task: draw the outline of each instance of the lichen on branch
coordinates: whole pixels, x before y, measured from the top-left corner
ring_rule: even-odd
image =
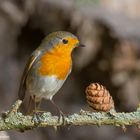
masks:
[[[76,113],[72,115],[64,116],[64,118],[61,117],[60,120],[58,116],[52,116],[50,112],[45,112],[36,117],[36,115],[30,116],[26,116],[24,115],[20,112],[18,112],[18,108],[19,108],[22,102],[21,100],[17,100],[10,111],[8,111],[1,115],[0,120],[0,131],[7,130],[18,130],[22,131],[35,128],[37,127],[41,127],[54,126],[54,127],[68,125],[99,125],[97,126],[104,125],[110,125],[123,127],[123,128],[128,125],[134,125],[139,126],[140,120],[140,108],[138,108],[135,112],[125,113],[116,113],[112,115],[112,113],[110,112],[92,112],[81,110],[79,114],[76,114]],[[39,122],[38,120],[39,118]]]

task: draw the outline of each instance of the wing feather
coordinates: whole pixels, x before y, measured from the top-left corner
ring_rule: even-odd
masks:
[[[26,65],[22,76],[20,85],[18,94],[18,98],[21,100],[24,100],[25,96],[26,88],[26,79],[28,75],[28,74],[35,63],[37,59],[38,60],[39,57],[41,53],[39,52],[41,51],[35,51],[29,58],[29,59]]]

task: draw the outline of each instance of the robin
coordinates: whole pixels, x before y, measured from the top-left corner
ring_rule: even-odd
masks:
[[[41,44],[30,56],[25,68],[20,85],[19,91],[18,95],[20,100],[24,100],[26,94],[25,93],[30,96],[29,107],[28,105],[29,112],[33,111],[33,107],[30,106],[34,106],[34,111],[38,108],[42,98],[49,100],[56,106],[59,111],[59,113],[63,114],[59,107],[54,103],[53,98],[53,97],[58,91],[62,86],[70,73],[72,68],[72,63],[71,54],[74,48],[78,47],[82,47],[85,45],[80,44],[78,38],[74,35],[71,33],[63,31],[58,31],[50,34],[46,37],[45,38]]]

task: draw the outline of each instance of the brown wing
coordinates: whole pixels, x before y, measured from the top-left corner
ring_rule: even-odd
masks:
[[[18,98],[21,100],[24,100],[25,96],[26,88],[26,79],[30,70],[39,56],[40,55],[40,51],[35,51],[29,58],[29,59],[26,65],[22,76],[20,85],[18,94]]]

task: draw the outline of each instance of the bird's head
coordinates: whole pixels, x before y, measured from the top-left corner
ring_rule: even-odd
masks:
[[[46,47],[47,50],[51,52],[56,51],[54,52],[60,53],[71,54],[72,50],[77,47],[82,47],[85,45],[80,44],[79,40],[76,36],[71,33],[63,31],[56,31],[58,32],[54,32],[48,35],[43,41],[42,45]]]

